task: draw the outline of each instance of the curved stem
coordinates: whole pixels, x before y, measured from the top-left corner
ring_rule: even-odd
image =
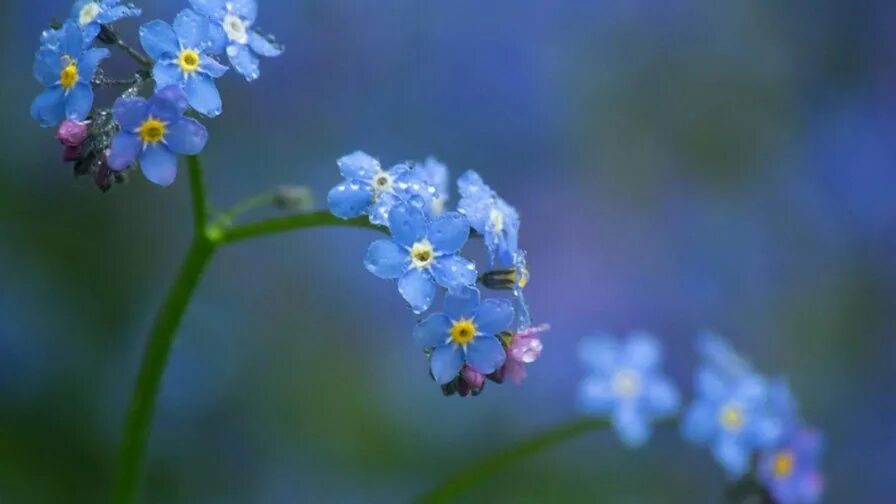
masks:
[[[366,218],[342,219],[334,216],[327,210],[296,214],[288,216],[272,218],[253,223],[231,227],[216,226],[208,232],[216,243],[231,243],[261,236],[281,233],[306,228],[331,226],[354,227],[370,229],[388,233],[387,228],[370,224]]]
[[[208,223],[208,207],[207,194],[205,186],[204,174],[202,170],[201,160],[198,155],[187,156],[188,169],[190,180],[191,200],[194,222],[194,230],[196,238],[204,234],[205,227]]]

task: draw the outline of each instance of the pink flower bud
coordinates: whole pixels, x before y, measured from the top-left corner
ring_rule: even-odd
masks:
[[[464,381],[470,386],[471,390],[475,392],[481,389],[485,382],[485,376],[466,365],[462,370],[461,375]]]
[[[60,125],[56,134],[57,139],[64,145],[70,147],[79,147],[84,141],[88,134],[88,123],[69,119],[65,119]]]

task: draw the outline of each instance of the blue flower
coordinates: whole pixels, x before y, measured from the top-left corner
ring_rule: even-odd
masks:
[[[333,188],[328,195],[328,202],[331,212],[338,217],[346,219],[368,214],[371,223],[379,225],[388,225],[390,211],[396,204],[408,202],[429,213],[433,199],[437,196],[435,188],[427,182],[420,171],[410,168],[405,164],[400,164],[387,171],[382,169],[379,161],[363,152],[357,151],[338,160],[340,171],[345,180]]]
[[[461,199],[458,205],[458,210],[469,218],[472,227],[484,237],[493,265],[496,259],[504,265],[512,264],[518,248],[518,237],[520,221],[517,211],[496,194],[489,186],[484,183],[479,175],[473,171],[468,171],[457,180]]]
[[[174,181],[177,171],[177,154],[190,155],[198,154],[204,147],[207,140],[207,132],[204,126],[194,119],[182,117],[188,107],[187,99],[182,89],[176,86],[170,86],[160,90],[148,100],[141,98],[119,98],[111,110],[122,130],[113,138],[107,160],[109,167],[117,171],[124,170],[135,161],[139,161],[142,170],[147,179],[156,184],[166,186]]]
[[[209,21],[190,9],[184,9],[175,19],[173,27],[162,21],[156,20],[140,26],[140,37],[143,48],[155,62],[153,73],[157,90],[173,85],[181,86],[185,91],[190,107],[209,117],[220,115],[222,107],[221,98],[213,80],[224,74],[227,68],[210,55],[215,53],[209,40]]]
[[[90,41],[95,40],[101,29],[101,25],[107,25],[126,17],[133,17],[141,15],[141,10],[131,4],[120,5],[121,0],[79,0],[74,3],[71,12],[70,19],[82,29],[85,40]]]
[[[447,166],[439,161],[435,157],[430,156],[422,163],[417,166],[426,181],[435,188],[437,195],[433,200],[431,205],[432,215],[439,215],[443,213],[450,198],[449,179],[449,172]]]
[[[583,340],[579,348],[580,358],[592,368],[592,374],[582,381],[579,391],[579,404],[583,411],[592,414],[610,416],[615,430],[624,443],[633,447],[643,445],[651,435],[651,424],[654,420],[673,415],[678,410],[680,403],[680,395],[674,384],[660,371],[661,349],[659,344],[650,334],[638,332],[630,335],[624,345],[608,337],[596,337]]]
[[[452,292],[467,286],[475,284],[477,276],[475,265],[458,254],[469,237],[470,229],[466,218],[457,212],[446,213],[430,222],[422,210],[410,204],[398,204],[389,212],[389,224],[393,240],[377,240],[369,247],[364,264],[370,272],[383,279],[398,279],[398,290],[416,314],[428,309],[435,296],[437,283]]]
[[[65,119],[85,120],[92,108],[94,97],[91,82],[99,62],[110,54],[108,49],[100,48],[85,49],[80,29],[73,23],[67,22],[59,32],[45,32],[42,38],[42,46],[36,53],[33,71],[36,79],[48,88],[37,96],[31,106],[31,115],[43,127],[53,126]]]
[[[824,491],[824,479],[820,469],[820,460],[824,445],[822,436],[817,430],[802,426],[793,430],[777,445],[760,456],[757,473],[760,481],[765,485],[776,501],[782,504],[811,504],[819,501]]]
[[[506,352],[498,337],[499,333],[508,329],[514,319],[514,309],[507,299],[490,299],[480,302],[480,293],[476,288],[466,287],[454,293],[450,293],[446,296],[444,313],[433,314],[418,323],[412,336],[419,347],[430,354],[430,366],[433,377],[442,386],[456,377],[465,364],[477,372],[486,375],[493,373],[503,365],[506,359]]]
[[[208,17],[213,23],[209,34],[215,45],[220,51],[226,47],[226,52],[233,68],[249,81],[255,80],[260,74],[258,56],[269,57],[279,56],[283,51],[283,47],[273,42],[271,38],[262,35],[252,28],[257,16],[257,4],[255,0],[190,0],[191,5],[200,13]]]

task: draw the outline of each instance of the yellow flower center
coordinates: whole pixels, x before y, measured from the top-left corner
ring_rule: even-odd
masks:
[[[67,66],[64,67],[60,73],[60,84],[65,90],[69,90],[79,81],[79,74],[77,66],[74,62],[70,62]]]
[[[451,329],[450,334],[451,341],[457,344],[464,346],[471,342],[477,334],[477,329],[475,325],[471,320],[462,319],[455,322],[454,323]]]
[[[434,252],[432,244],[428,240],[424,240],[413,244],[411,251],[412,264],[418,268],[424,268],[429,266],[432,262],[434,258]]]
[[[199,69],[200,59],[199,53],[191,49],[184,49],[180,54],[178,58],[178,65],[184,73],[192,73]]]
[[[793,472],[795,464],[795,458],[792,452],[788,451],[781,451],[774,456],[772,466],[772,470],[775,477],[781,479],[789,477]]]
[[[158,119],[150,117],[138,128],[138,134],[143,142],[147,144],[154,144],[163,140],[166,132],[166,124]]]
[[[743,427],[745,420],[743,409],[739,404],[728,404],[719,411],[719,422],[724,429],[730,432],[737,432]]]

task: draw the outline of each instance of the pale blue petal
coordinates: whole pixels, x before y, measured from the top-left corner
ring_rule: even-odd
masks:
[[[149,112],[149,105],[146,99],[135,97],[124,97],[116,100],[112,110],[113,116],[122,129],[126,131],[135,131],[145,121]]]
[[[34,75],[40,84],[47,87],[54,85],[59,82],[63,65],[60,56],[57,51],[47,48],[41,48],[36,53],[33,68]]]
[[[331,190],[328,194],[328,203],[331,213],[336,216],[345,219],[357,217],[363,214],[371,204],[373,197],[373,192],[370,186],[355,180],[340,183]]]
[[[82,33],[85,47],[87,46],[95,40],[99,34],[101,30],[101,25],[96,21],[87,25],[82,28]]]
[[[664,377],[654,378],[648,385],[644,395],[649,409],[652,414],[659,417],[670,416],[676,412],[680,406],[681,398],[679,392],[672,381]]]
[[[717,405],[704,401],[698,401],[690,406],[685,414],[681,428],[683,437],[693,442],[703,442],[710,438],[718,429],[718,418],[717,420],[718,409]]]
[[[450,291],[454,291],[465,286],[471,286],[476,283],[477,275],[476,269],[474,263],[458,255],[436,257],[431,268],[434,277],[439,284]]]
[[[480,303],[480,294],[479,290],[473,287],[465,287],[453,292],[449,292],[445,299],[445,312],[452,320],[467,319],[472,319],[476,309]]]
[[[199,12],[213,19],[222,19],[226,11],[226,0],[190,0],[191,6]]]
[[[695,375],[695,390],[702,396],[711,399],[717,400],[726,397],[730,392],[730,386],[717,372],[711,369],[705,367],[698,370]]]
[[[109,49],[103,48],[94,48],[84,52],[78,61],[78,68],[80,79],[85,82],[92,80],[98,65],[102,60],[110,56],[110,52]]]
[[[619,345],[614,339],[604,336],[590,336],[582,339],[578,345],[578,353],[581,360],[595,370],[602,372],[608,375],[614,373],[618,365],[618,358],[620,350]]]
[[[475,370],[483,374],[490,374],[494,372],[502,366],[506,359],[505,349],[499,340],[494,336],[476,336],[466,349],[466,360],[468,365]]]
[[[254,23],[257,17],[257,4],[256,0],[230,0],[229,4],[232,12],[247,21],[250,25]]]
[[[127,168],[136,161],[138,155],[143,147],[143,143],[136,134],[122,131],[113,137],[107,159],[107,163],[112,170],[121,171]]]
[[[630,447],[638,447],[643,445],[647,440],[651,433],[651,427],[643,416],[639,412],[631,401],[625,401],[617,406],[613,413],[612,420],[614,428],[622,441]]]
[[[464,363],[464,351],[457,345],[448,344],[436,347],[433,352],[430,358],[431,371],[436,382],[441,385],[448,383],[457,377]]]
[[[208,56],[203,56],[200,70],[214,78],[221,77],[228,69],[228,67],[218,62],[215,58]]]
[[[578,395],[578,399],[580,407],[584,412],[597,415],[606,415],[610,413],[615,405],[616,398],[609,381],[604,377],[595,375],[591,375],[583,380],[579,388]]]
[[[353,153],[342,157],[337,162],[341,175],[347,179],[356,179],[368,181],[372,180],[373,176],[381,170],[381,166],[378,160],[360,150]]]
[[[100,15],[97,19],[101,24],[107,24],[128,17],[135,17],[141,15],[142,12],[140,8],[137,8],[129,4],[125,5],[119,5],[109,8],[107,7]]]
[[[149,111],[150,115],[163,121],[170,123],[178,121],[188,108],[188,101],[185,93],[177,84],[159,89],[153,96],[149,98]]]
[[[738,478],[746,473],[749,467],[750,452],[730,436],[724,436],[713,446],[712,450],[715,457],[719,463],[726,471],[730,478]]]
[[[153,77],[156,83],[156,89],[160,90],[167,87],[174,86],[182,86],[185,79],[184,74],[176,64],[169,61],[157,61],[153,68]]]
[[[201,48],[208,44],[208,32],[209,20],[203,16],[190,9],[183,9],[175,18],[173,26],[174,31],[180,43],[184,48],[193,49]]]
[[[208,134],[206,128],[199,122],[191,118],[183,118],[178,121],[168,125],[165,140],[169,148],[176,154],[189,155],[195,155],[202,151],[208,139]]]
[[[494,298],[484,300],[475,311],[474,317],[475,323],[480,333],[487,335],[495,335],[509,328],[513,321],[514,317],[514,310],[511,301],[507,299],[495,299]]]
[[[368,270],[379,278],[388,279],[395,279],[400,277],[407,271],[410,266],[410,259],[408,250],[402,247],[391,240],[377,240],[369,246],[365,260],[365,265]]]
[[[467,218],[459,213],[455,212],[448,212],[434,219],[430,228],[429,239],[437,252],[448,253],[454,253],[460,250],[469,238],[470,228]]]
[[[212,21],[209,27],[208,38],[208,47],[207,51],[212,54],[220,54],[225,51],[228,44],[228,38],[224,30],[219,21]]]
[[[421,240],[426,236],[427,228],[427,221],[426,217],[422,211],[412,205],[406,204],[400,204],[393,207],[389,213],[389,227],[392,235],[399,244],[410,247],[415,243]]]
[[[194,76],[186,80],[185,90],[190,106],[200,113],[209,117],[215,117],[221,114],[222,108],[222,104],[220,95],[212,79],[206,75],[198,74],[194,74]]]
[[[436,285],[430,273],[426,270],[413,268],[403,275],[398,282],[398,289],[403,298],[409,303],[413,312],[418,314],[427,310],[431,305],[436,293]]]
[[[422,321],[418,323],[414,330],[413,337],[415,342],[420,349],[427,350],[445,344],[450,337],[450,330],[452,326],[451,320],[444,313],[437,313],[427,317]]]
[[[148,145],[139,159],[141,168],[146,178],[157,185],[168,186],[174,182],[177,172],[177,157],[168,148],[161,144]]]
[[[65,93],[61,86],[56,85],[45,90],[36,97],[32,103],[30,111],[33,118],[43,127],[48,127],[53,126],[61,122],[65,117]]]
[[[276,57],[282,54],[283,50],[283,46],[272,41],[253,30],[250,30],[249,35],[249,44],[254,52],[261,56],[268,57]]]
[[[92,107],[94,98],[93,90],[90,85],[79,81],[74,87],[70,89],[66,97],[66,115],[67,119],[82,120],[86,119]]]
[[[391,211],[396,205],[405,204],[397,195],[388,192],[378,194],[373,204],[368,211],[370,222],[374,224],[388,227],[389,215]]]
[[[78,19],[83,8],[89,3],[92,3],[96,0],[77,0],[73,5],[70,12],[70,19]]]
[[[624,357],[627,365],[635,369],[644,370],[650,369],[656,366],[660,360],[660,352],[659,343],[651,334],[641,331],[632,333],[625,344]]]
[[[258,58],[252,53],[247,45],[237,44],[229,44],[226,49],[227,56],[233,67],[236,71],[245,77],[247,81],[252,81],[258,78],[260,74]]]
[[[180,50],[178,40],[173,28],[165,22],[158,20],[154,20],[142,25],[139,30],[139,33],[142,46],[151,59],[157,61],[163,59],[172,59],[176,57]]]

